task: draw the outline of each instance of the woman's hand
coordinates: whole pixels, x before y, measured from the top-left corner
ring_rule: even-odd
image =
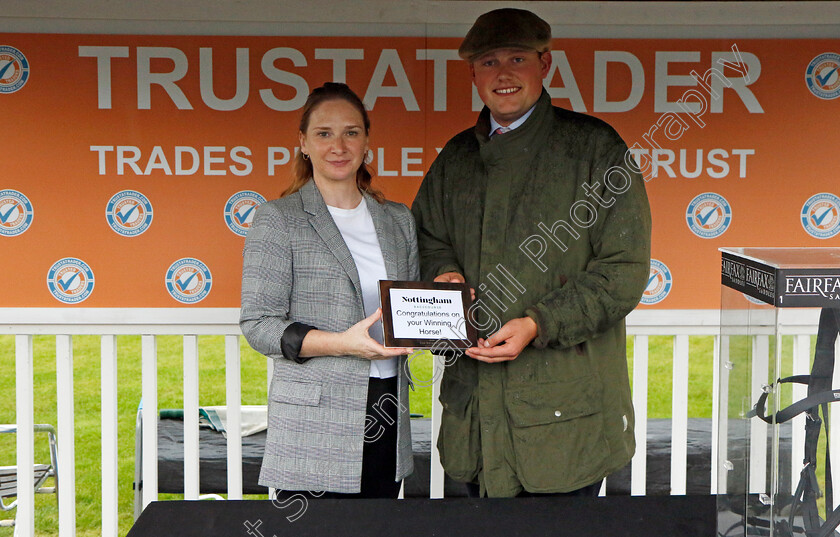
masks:
[[[374,339],[369,334],[369,328],[381,318],[381,308],[366,318],[351,327],[340,335],[344,352],[340,353],[357,356],[371,360],[376,360],[385,359],[396,356],[410,354],[413,349],[405,348],[387,348]]]

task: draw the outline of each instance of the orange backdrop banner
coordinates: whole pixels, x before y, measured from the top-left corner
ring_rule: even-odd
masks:
[[[163,36],[0,34],[0,118],[5,132],[0,180],[0,250],[7,267],[2,307],[238,307],[242,245],[256,205],[278,196],[286,184],[296,149],[299,114],[308,92],[328,80],[345,81],[364,99],[372,120],[370,147],[376,184],[392,199],[410,204],[434,156],[451,136],[473,124],[480,106],[465,63],[457,58],[458,38]],[[840,40],[556,39],[552,70],[545,84],[556,105],[599,116],[619,130],[643,170],[653,215],[653,264],[642,308],[686,309],[719,307],[719,246],[840,246],[840,151],[840,130],[835,126],[840,108]]]

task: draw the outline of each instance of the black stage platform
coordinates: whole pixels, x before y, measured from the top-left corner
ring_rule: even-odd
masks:
[[[177,501],[155,502],[146,507],[127,537],[158,537],[162,536],[195,537],[393,537],[549,537],[711,537],[715,535],[715,496],[704,496],[611,496],[596,498],[450,499],[437,500],[419,499],[393,500],[310,500],[305,507],[301,501],[277,507],[268,501]]]
[[[182,493],[184,463],[183,420],[161,419],[158,425],[158,491],[164,493]],[[686,492],[690,495],[708,494],[710,490],[712,425],[710,419],[689,417],[687,433],[687,461]],[[649,419],[647,426],[647,448],[646,495],[669,495],[671,488],[670,478],[671,464],[671,419]],[[199,432],[200,438],[200,493],[227,493],[227,439],[220,433],[202,427]],[[431,419],[411,419],[415,471],[405,481],[405,497],[410,498],[429,498],[429,484],[431,436]],[[267,489],[257,484],[263,454],[266,433],[262,432],[242,438],[243,494],[267,494]],[[631,491],[631,473],[629,465],[608,477],[607,495],[629,495]],[[785,465],[790,455],[790,424],[783,424],[779,429],[781,448],[779,465]],[[466,497],[464,486],[446,476],[444,484],[446,498]],[[782,473],[780,486],[788,488],[789,474]],[[732,431],[729,438],[737,438],[744,433]],[[734,443],[729,450],[746,449]],[[140,470],[141,460],[138,452],[136,467]]]

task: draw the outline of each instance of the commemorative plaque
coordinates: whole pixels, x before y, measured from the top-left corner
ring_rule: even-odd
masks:
[[[470,288],[467,284],[453,283],[380,280],[379,285],[382,310],[382,322],[385,347],[408,347],[418,349],[454,348],[465,349],[474,346],[477,339],[475,327],[468,321],[467,313],[472,301]]]

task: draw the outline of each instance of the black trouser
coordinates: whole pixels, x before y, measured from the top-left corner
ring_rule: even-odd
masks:
[[[595,483],[579,489],[564,493],[533,493],[523,490],[515,497],[551,497],[555,496],[584,497],[597,497],[600,491],[601,485],[603,480],[600,480]],[[472,483],[465,483],[468,497],[475,498],[480,497],[480,488],[478,484]]]
[[[398,385],[398,376],[386,379],[370,378],[366,408],[366,436],[363,448],[363,456],[361,482],[361,491],[357,493],[344,493],[309,491],[276,491],[276,499],[283,500],[302,493],[311,498],[398,498],[401,482],[395,482],[396,468],[398,405],[397,393]],[[383,398],[390,400],[383,403]]]

